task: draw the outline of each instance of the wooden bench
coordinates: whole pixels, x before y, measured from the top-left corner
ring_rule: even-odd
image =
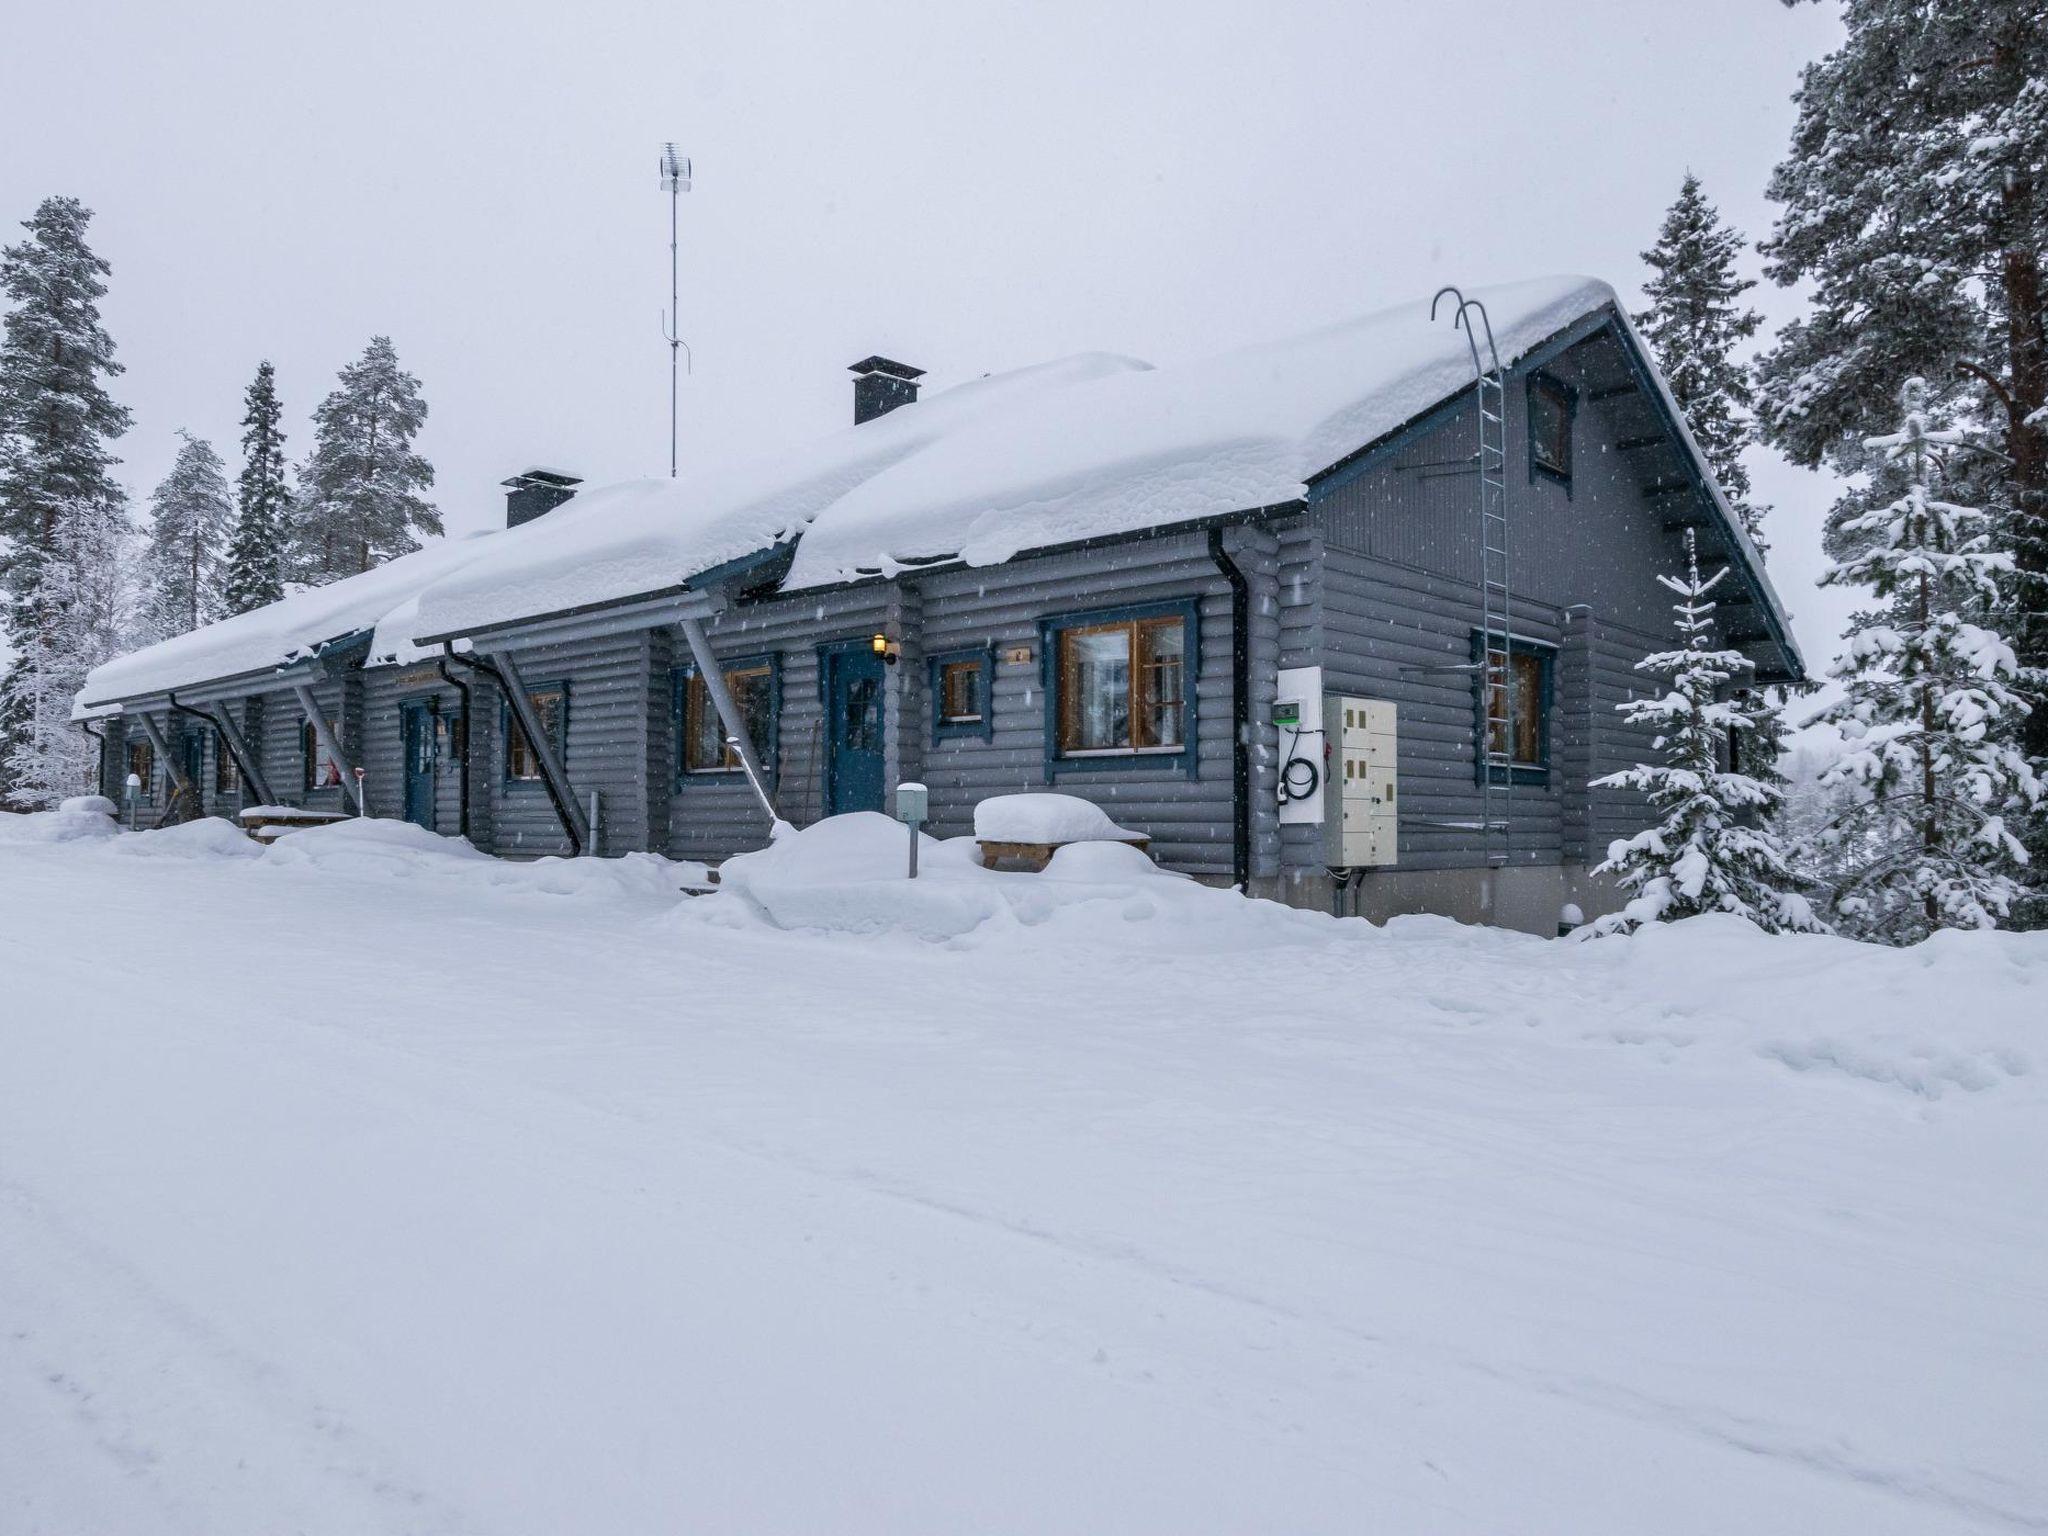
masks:
[[[319,811],[283,806],[248,807],[238,813],[237,820],[251,838],[261,842],[269,842],[288,832],[355,819],[346,813]]]
[[[1006,862],[1014,863],[1031,872],[1043,871],[1056,851],[1070,844],[1063,842],[1024,842],[977,839],[983,868],[994,869]],[[1122,842],[1149,856],[1149,839],[1143,838],[1111,839]],[[1086,841],[1100,841],[1104,839],[1089,839]]]

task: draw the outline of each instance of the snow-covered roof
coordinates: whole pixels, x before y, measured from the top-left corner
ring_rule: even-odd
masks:
[[[703,465],[685,476],[602,485],[517,528],[434,545],[370,572],[140,651],[94,670],[80,696],[81,709],[278,666],[342,637],[373,628],[372,661],[411,661],[433,640],[683,589],[709,571],[793,543],[784,590],[821,587],[942,559],[992,565],[1033,549],[1284,504],[1305,496],[1310,479],[1469,387],[1471,360],[1465,335],[1420,301],[1290,338],[1163,369],[1116,354],[1085,353],[959,385],[774,455]],[[1510,365],[1581,320],[1620,309],[1611,287],[1590,277],[1557,277],[1481,290],[1502,361]],[[1729,535],[1748,561],[1786,646],[1790,628],[1735,517],[1719,501]]]
[[[457,634],[600,603],[675,590],[697,575],[805,533],[859,485],[977,422],[1005,420],[1026,412],[1035,400],[1149,367],[1134,359],[1104,354],[1082,354],[960,385],[872,420],[771,455],[702,466],[677,478],[630,481],[587,490],[519,531],[532,536],[503,546],[433,586],[421,597],[419,636]]]
[[[943,557],[990,565],[1027,549],[1284,503],[1304,495],[1306,479],[1467,386],[1471,361],[1464,336],[1418,302],[1279,342],[1165,369],[1115,355],[1085,354],[960,385],[785,453],[666,480],[635,482],[587,492],[539,522],[535,538],[501,546],[425,590],[419,606],[419,636],[455,634],[676,589],[708,570],[797,539],[785,590],[824,586]],[[1612,289],[1595,279],[1562,276],[1482,291],[1504,362],[1511,362],[1574,322],[1616,302]]]
[[[474,560],[497,540],[514,538],[521,529],[439,540],[359,575],[290,594],[279,601],[157,643],[102,664],[89,673],[78,696],[77,712],[86,717],[116,703],[281,667],[336,641],[373,629],[372,660],[407,660],[418,653],[410,647],[409,622],[392,624],[387,621],[410,608],[423,588]]]

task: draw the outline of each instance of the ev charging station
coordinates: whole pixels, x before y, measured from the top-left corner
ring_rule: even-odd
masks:
[[[1281,669],[1273,718],[1277,730],[1280,760],[1278,817],[1282,824],[1321,824],[1324,829],[1325,861],[1333,870],[1395,865],[1398,857],[1398,710],[1394,702],[1323,692],[1321,667]]]

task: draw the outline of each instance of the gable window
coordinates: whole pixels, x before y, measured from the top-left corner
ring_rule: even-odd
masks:
[[[152,744],[146,739],[128,741],[126,755],[126,776],[132,776],[140,780],[139,798],[146,800],[153,798],[153,778],[154,766]],[[126,786],[124,782],[123,791],[125,795]]]
[[[1053,757],[1073,767],[1177,757],[1184,768],[1193,772],[1193,682],[1196,641],[1195,605],[1191,602],[1168,607],[1072,616],[1044,622],[1049,680],[1048,723]]]
[[[302,789],[307,792],[340,786],[342,782],[340,767],[321,747],[318,732],[311,720],[302,724]],[[339,721],[328,720],[327,730],[335,739],[339,739]]]
[[[678,670],[676,711],[679,718],[679,770],[683,775],[738,772],[742,766],[738,750],[727,742],[724,727],[702,675],[692,666]],[[772,762],[777,708],[777,670],[773,657],[756,657],[727,663],[722,671],[726,687],[746,726],[748,735],[764,767]]]
[[[217,794],[232,794],[239,790],[240,783],[238,767],[222,733],[215,729],[211,745],[214,755],[214,789]]]
[[[969,736],[991,737],[993,728],[992,679],[992,651],[984,648],[939,654],[930,659],[930,684],[933,702],[933,732],[935,739]]]
[[[1530,376],[1527,388],[1527,412],[1530,454],[1531,478],[1541,473],[1570,485],[1573,471],[1572,434],[1577,394],[1567,385],[1548,374],[1537,373]]]
[[[530,706],[540,722],[546,741],[559,758],[564,754],[566,707],[566,684],[552,684],[531,689],[527,696]],[[543,777],[539,757],[519,720],[507,705],[504,709],[506,729],[506,779],[516,782],[539,782]]]
[[[1499,637],[1487,648],[1476,691],[1480,710],[1478,732],[1484,743],[1481,772],[1490,767],[1496,782],[1547,783],[1554,649],[1515,637],[1503,656]],[[1472,637],[1475,660],[1479,659],[1480,637],[1476,631]]]

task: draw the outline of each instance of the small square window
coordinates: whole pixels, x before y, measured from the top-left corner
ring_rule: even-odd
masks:
[[[517,716],[507,709],[506,778],[519,782],[538,782],[542,777],[540,760]],[[560,684],[531,690],[527,695],[530,706],[540,721],[544,736],[557,754],[563,753],[563,725],[565,717],[566,691]]]
[[[987,739],[992,735],[993,721],[992,687],[993,652],[985,647],[936,655],[930,661],[933,731],[936,739],[977,736]]]
[[[1531,474],[1543,473],[1569,484],[1572,476],[1572,430],[1576,404],[1575,391],[1547,373],[1530,376],[1527,395]]]

